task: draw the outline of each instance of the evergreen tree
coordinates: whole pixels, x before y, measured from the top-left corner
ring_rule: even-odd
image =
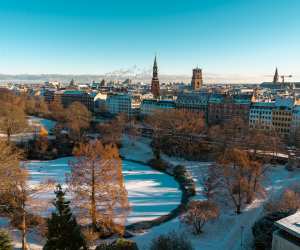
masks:
[[[52,217],[47,220],[48,228],[47,237],[47,241],[44,247],[44,250],[85,250],[87,249],[85,240],[81,232],[80,227],[77,222],[71,211],[69,206],[70,202],[65,200],[65,193],[62,189],[61,185],[57,185],[55,192],[56,198],[53,204],[56,208],[56,211],[52,213]]]
[[[0,249],[3,250],[13,250],[13,248],[11,240],[7,232],[3,230],[0,230]]]

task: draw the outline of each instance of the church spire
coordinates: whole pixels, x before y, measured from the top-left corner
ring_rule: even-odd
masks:
[[[278,83],[279,78],[278,71],[277,67],[276,66],[275,75],[274,73],[273,83]]]
[[[151,84],[151,93],[153,94],[154,98],[159,98],[160,94],[160,89],[158,76],[158,72],[157,59],[156,55],[155,55],[153,67],[153,74]]]

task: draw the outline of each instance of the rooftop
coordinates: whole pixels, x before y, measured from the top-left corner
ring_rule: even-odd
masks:
[[[281,229],[298,238],[300,238],[300,211],[298,211],[298,212],[290,216],[284,218],[276,222],[275,221],[275,225],[279,227]]]

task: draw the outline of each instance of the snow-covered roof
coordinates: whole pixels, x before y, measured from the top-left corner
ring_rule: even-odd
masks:
[[[275,223],[276,226],[285,231],[298,238],[300,238],[300,211],[298,211],[298,212],[290,216],[284,218],[276,222]]]

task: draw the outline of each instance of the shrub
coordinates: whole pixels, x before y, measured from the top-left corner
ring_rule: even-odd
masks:
[[[160,171],[165,171],[167,169],[168,165],[163,160],[159,159],[152,159],[149,161],[149,165],[150,165],[154,168]]]
[[[270,213],[275,212],[279,212],[279,211],[283,212],[296,210],[300,208],[300,193],[299,188],[300,187],[297,186],[286,189],[283,193],[279,198],[280,199],[275,199],[268,202],[264,207],[265,210]]]
[[[181,165],[177,165],[174,170],[174,176],[177,178],[181,178],[183,175],[183,178],[186,174],[186,170],[185,167]]]
[[[188,225],[192,228],[194,234],[198,234],[202,233],[203,228],[206,223],[211,220],[216,219],[219,215],[219,210],[217,206],[213,203],[208,201],[191,201],[188,206],[188,211],[182,217],[182,222]]]
[[[166,235],[162,235],[157,238],[153,239],[150,248],[150,250],[192,250],[194,249],[191,243],[184,234],[177,234],[174,232],[172,232]]]
[[[123,239],[119,239],[112,243],[103,243],[96,248],[96,250],[138,250],[138,248],[135,242],[130,240]]]
[[[12,242],[10,237],[6,231],[2,230],[0,230],[0,249],[3,250],[13,250]]]
[[[284,211],[286,212],[277,212],[271,213],[263,217],[257,221],[255,223],[252,228],[252,233],[254,237],[254,246],[256,250],[270,250],[272,246],[272,240],[273,232],[278,229],[277,228],[274,224],[274,222],[290,215],[292,212],[288,211],[290,212]]]

